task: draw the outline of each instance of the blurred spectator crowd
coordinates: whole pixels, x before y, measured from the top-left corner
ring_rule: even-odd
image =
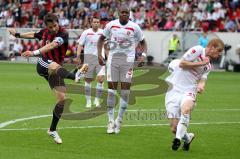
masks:
[[[221,31],[240,32],[240,0],[19,0],[0,0],[0,26],[30,28],[36,28],[43,27],[43,17],[48,12],[55,12],[59,17],[59,21],[60,25],[70,29],[85,29],[90,27],[89,18],[93,16],[100,16],[102,27],[111,20],[118,18],[117,9],[123,3],[127,3],[131,10],[130,17],[135,22],[140,25],[142,29],[156,31],[160,30],[173,31],[171,30],[179,31],[183,30],[192,31],[198,31],[202,30],[207,31]]]

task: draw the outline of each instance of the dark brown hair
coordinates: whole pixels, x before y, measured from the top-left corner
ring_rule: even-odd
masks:
[[[100,22],[100,17],[96,15],[92,16],[89,20],[90,23],[92,23],[93,19],[98,19]]]
[[[49,22],[53,23],[54,22],[58,22],[58,16],[56,14],[52,13],[47,13],[44,17],[44,22],[46,25],[48,21]]]

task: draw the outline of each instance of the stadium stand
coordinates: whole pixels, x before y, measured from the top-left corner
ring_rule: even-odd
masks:
[[[156,31],[160,30],[169,31],[173,30],[178,31],[184,30],[191,31],[198,31],[202,30],[218,31],[223,32],[227,31],[232,32],[240,32],[240,0],[122,0],[124,1],[116,0],[21,0],[20,2],[16,0],[9,0],[5,1],[1,0],[0,7],[0,26],[11,27],[34,28],[38,27],[42,25],[44,15],[48,12],[51,11],[57,14],[60,18],[60,24],[70,29],[84,29],[89,27],[89,18],[94,15],[101,17],[101,23],[103,27],[110,20],[117,18],[117,9],[121,3],[128,3],[131,9],[131,19],[140,25],[142,29]]]

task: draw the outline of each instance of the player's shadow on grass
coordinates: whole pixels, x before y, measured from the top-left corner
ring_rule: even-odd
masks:
[[[141,67],[141,68],[137,67],[134,69],[135,71],[139,70],[143,70],[145,72],[144,73],[140,75],[133,78],[133,81],[132,86],[135,86],[147,84],[155,85],[156,87],[151,89],[143,90],[131,90],[131,91],[129,99],[129,105],[134,105],[136,102],[136,97],[147,97],[156,96],[164,93],[167,92],[169,86],[168,85],[164,80],[160,79],[160,76],[166,72],[166,68],[156,63],[154,65],[148,66]],[[69,120],[85,120],[94,118],[106,113],[108,109],[107,104],[107,97],[108,93],[107,90],[103,90],[101,98],[102,98],[101,107],[95,107],[89,110],[87,110],[83,112],[71,112],[70,108],[73,101],[72,99],[66,99],[62,119]],[[85,90],[85,86],[73,84],[67,84],[66,86],[67,90],[67,94],[80,94],[84,95]],[[90,92],[96,92],[96,88],[92,88]],[[120,99],[116,98],[115,108],[119,100]],[[118,89],[118,97],[120,93]],[[92,96],[94,96],[93,93]]]

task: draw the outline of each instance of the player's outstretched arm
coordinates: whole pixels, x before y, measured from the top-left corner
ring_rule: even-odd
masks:
[[[98,40],[97,47],[98,52],[98,56],[99,64],[101,65],[105,65],[104,62],[102,55],[102,50],[105,38],[105,36],[101,35]]]
[[[210,59],[207,57],[206,56],[203,60],[203,61],[198,62],[194,62],[185,60],[182,59],[179,65],[181,68],[185,69],[189,69],[197,67],[206,65],[210,63]]]
[[[53,50],[53,49],[58,47],[59,46],[61,45],[55,41],[50,42],[52,43],[47,44],[41,48],[37,50],[33,51],[26,51],[20,55],[24,56],[22,57],[29,57],[41,54],[43,54],[51,50]]]
[[[9,33],[15,37],[18,38],[32,39],[36,38],[34,36],[35,32],[34,32],[20,33],[22,34],[15,32],[17,31],[13,28],[9,28],[11,29],[8,29]]]

